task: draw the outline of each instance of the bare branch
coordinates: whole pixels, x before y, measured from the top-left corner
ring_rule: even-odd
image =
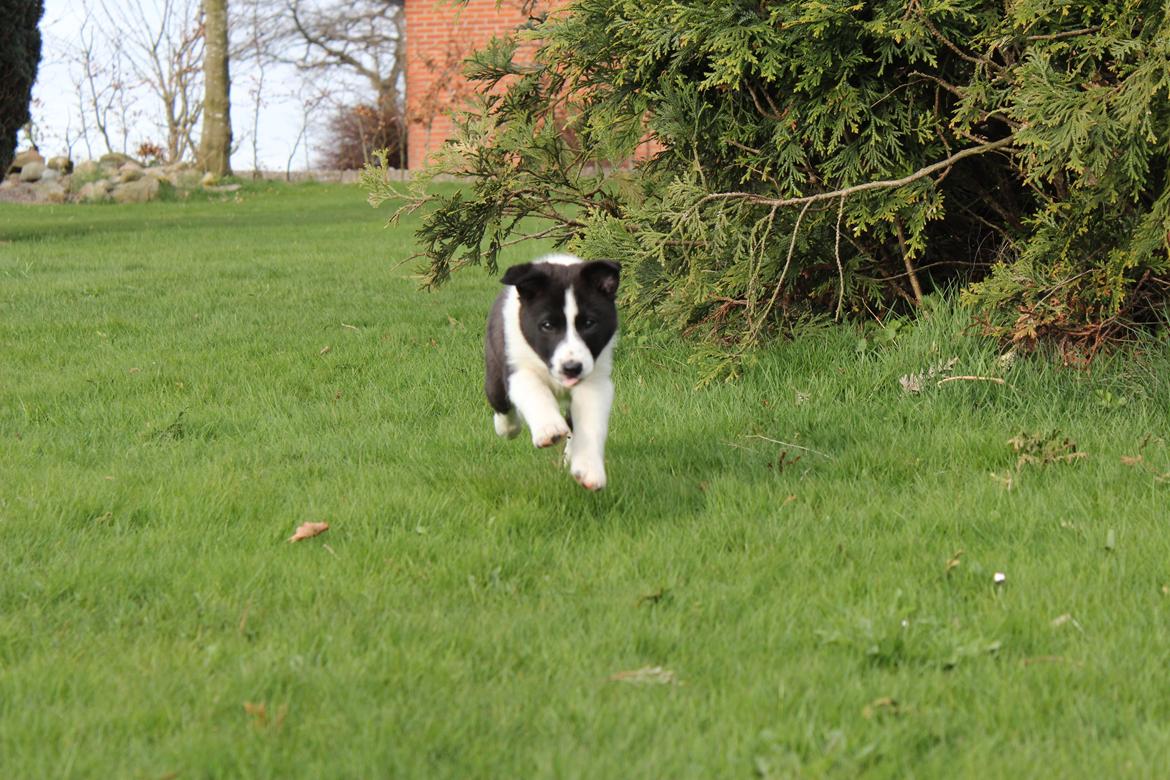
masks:
[[[1101,26],[1094,26],[1057,33],[1042,35],[1034,35],[1028,36],[1025,40],[1032,42],[1061,40],[1073,37],[1095,33],[1101,30]]]
[[[983,154],[1004,148],[1014,142],[1014,136],[1009,136],[1002,139],[962,150],[942,160],[922,168],[900,179],[869,182],[837,190],[800,197],[782,199],[772,198],[748,192],[733,192],[711,193],[701,198],[696,205],[717,200],[740,200],[760,205],[785,207],[834,199],[840,197],[847,197],[862,192],[881,189],[894,189],[902,187],[946,169],[965,158]]]

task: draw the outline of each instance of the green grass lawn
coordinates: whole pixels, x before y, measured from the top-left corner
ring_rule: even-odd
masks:
[[[738,382],[697,386],[702,372],[686,345],[634,324],[618,353],[606,492],[586,493],[559,467],[559,453],[495,438],[482,392],[482,322],[498,283],[471,269],[437,293],[421,293],[400,260],[413,252],[412,222],[387,231],[356,188],[268,186],[228,202],[177,202],[118,207],[0,205],[0,778],[235,777],[1154,777],[1170,766],[1170,481],[1170,350],[1155,341],[1079,372],[1034,359],[1000,365],[995,347],[966,335],[964,315],[944,306],[901,330],[819,329],[763,352]],[[898,378],[957,357],[952,374],[1002,377],[1009,384],[964,379],[905,393]],[[326,535],[294,545],[284,541],[302,521],[329,521]],[[1008,440],[1035,436],[1023,462]]]

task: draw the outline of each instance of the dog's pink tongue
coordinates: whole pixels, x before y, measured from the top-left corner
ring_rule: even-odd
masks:
[[[579,378],[566,378],[562,381],[565,387],[570,388],[579,382]]]

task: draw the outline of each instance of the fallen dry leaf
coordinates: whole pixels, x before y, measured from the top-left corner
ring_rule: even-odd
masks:
[[[659,684],[668,685],[677,683],[677,679],[673,671],[660,666],[656,666],[615,673],[609,677],[609,681],[624,682],[634,684]]]
[[[899,715],[900,709],[898,702],[893,697],[882,697],[874,701],[862,708],[862,716],[868,720],[871,719],[876,715],[885,712]]]
[[[282,727],[288,712],[288,704],[282,704],[277,707],[274,716],[270,719],[267,706],[265,702],[254,703],[246,700],[243,705],[246,714],[251,717],[253,726],[258,729],[266,729],[270,724],[279,731]]]
[[[288,539],[289,542],[295,542],[314,537],[328,530],[330,525],[326,522],[305,522],[299,526],[293,536]]]
[[[266,704],[262,702],[258,703],[254,703],[246,700],[243,704],[245,712],[254,719],[257,725],[263,726],[267,724],[268,717]]]

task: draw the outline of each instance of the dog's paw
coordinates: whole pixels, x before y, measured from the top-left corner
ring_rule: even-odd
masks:
[[[579,484],[589,490],[596,491],[605,488],[607,480],[604,465],[599,459],[589,458],[577,458],[570,464],[570,473]]]
[[[545,448],[555,445],[567,437],[570,431],[565,421],[558,417],[542,425],[536,425],[532,427],[532,438],[534,446],[538,448]]]
[[[494,416],[494,427],[497,435],[510,439],[514,438],[520,433],[521,429],[519,422],[514,413],[502,414],[496,413]]]

